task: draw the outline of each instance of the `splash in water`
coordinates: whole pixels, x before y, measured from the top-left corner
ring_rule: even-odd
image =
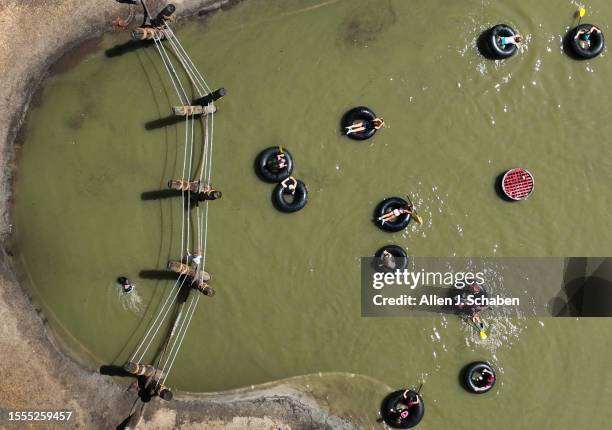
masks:
[[[125,311],[131,312],[137,315],[143,315],[143,306],[141,297],[138,294],[136,286],[128,293],[124,293],[123,288],[120,284],[114,284],[115,289],[116,288],[118,299],[122,306]]]

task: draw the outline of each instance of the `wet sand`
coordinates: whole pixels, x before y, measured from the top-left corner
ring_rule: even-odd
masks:
[[[82,0],[78,2],[66,0],[6,0],[0,7],[0,22],[4,30],[0,36],[0,61],[4,71],[0,88],[0,242],[0,318],[2,325],[0,348],[3,353],[0,362],[0,408],[4,411],[70,409],[74,411],[71,425],[86,428],[114,428],[124,421],[138,396],[119,381],[84,368],[66,354],[48,329],[45,316],[19,284],[12,261],[10,216],[12,181],[19,145],[19,130],[33,96],[54,62],[66,53],[77,58],[80,50],[89,48],[81,42],[90,40],[94,43],[103,32],[112,30],[112,21],[118,16],[127,17],[128,5],[112,1]],[[294,388],[289,380],[247,390],[215,395],[177,395],[172,403],[152,400],[145,409],[138,428],[252,428],[256,429],[337,428],[354,428],[350,422],[331,415],[326,409],[319,406],[312,396]],[[182,16],[197,14],[203,16],[219,8],[230,7],[236,0],[174,0]],[[162,2],[148,1],[151,11],[159,10]],[[54,428],[48,422],[39,427]],[[57,428],[66,428],[64,424],[56,424]]]

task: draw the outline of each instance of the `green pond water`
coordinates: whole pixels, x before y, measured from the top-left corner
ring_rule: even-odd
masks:
[[[612,67],[607,51],[597,59],[579,63],[562,54],[561,39],[573,21],[574,1],[347,1],[249,0],[205,20],[179,24],[176,33],[211,87],[229,90],[214,118],[213,183],[224,195],[209,205],[206,269],[212,274],[217,295],[201,298],[167,384],[180,390],[208,392],[239,388],[298,375],[338,372],[364,375],[396,389],[423,381],[427,413],[419,428],[526,428],[606,428],[611,419],[612,383],[609,372],[611,319],[516,318],[491,321],[490,339],[482,341],[457,317],[360,318],[360,258],[391,242],[404,246],[413,256],[595,256],[612,254],[612,230],[606,227],[612,207],[610,192],[612,158],[609,85]],[[181,198],[143,199],[143,193],[163,189],[169,179],[181,176],[185,130],[183,123],[147,131],[145,123],[165,116],[178,101],[154,46],[108,58],[104,51],[127,40],[128,33],[108,35],[76,64],[48,77],[27,119],[16,187],[16,256],[27,283],[61,341],[93,368],[127,361],[155,317],[174,281],[139,276],[141,271],[164,270],[168,260],[181,258]],[[288,215],[277,212],[269,201],[273,186],[257,179],[252,162],[261,149],[282,144],[295,157],[294,175],[307,184],[311,198],[303,211]],[[371,222],[373,208],[383,197],[410,193],[425,222],[394,235],[380,231]],[[523,51],[504,63],[485,60],[474,47],[480,32],[498,22],[508,22],[527,37]],[[366,427],[375,426],[381,388],[355,390],[349,380],[330,376],[327,392]],[[387,127],[370,140],[360,143],[339,136],[339,117],[355,105],[367,105],[385,119]],[[473,359],[487,359],[499,370],[496,391],[484,396],[469,395],[458,385],[458,369]],[[515,204],[501,200],[494,187],[498,174],[517,166],[529,169],[535,176],[536,189],[528,201]],[[587,20],[607,31],[612,20],[612,6],[600,0],[589,2]],[[135,280],[136,292],[123,296],[114,281],[122,273]],[[171,323],[167,321],[145,357],[151,361]]]

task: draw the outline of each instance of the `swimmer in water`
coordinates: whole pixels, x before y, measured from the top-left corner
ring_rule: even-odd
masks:
[[[483,320],[481,319],[480,315],[480,311],[475,311],[471,317],[473,323],[482,331],[486,330],[485,329],[485,325]]]
[[[475,324],[479,331],[479,337],[483,340],[487,340],[488,336],[486,332],[486,327],[484,321],[481,319],[480,314],[480,310],[475,310],[471,318],[473,323]]]
[[[118,281],[122,287],[123,293],[129,293],[133,291],[134,287],[134,286],[127,277],[118,277]]]

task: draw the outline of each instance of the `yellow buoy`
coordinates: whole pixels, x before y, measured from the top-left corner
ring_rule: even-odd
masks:
[[[479,334],[481,339],[485,340],[487,339],[487,335],[484,331],[480,331],[480,333]]]
[[[580,7],[577,12],[578,17],[581,18],[585,16],[586,14],[586,9],[584,7]]]

